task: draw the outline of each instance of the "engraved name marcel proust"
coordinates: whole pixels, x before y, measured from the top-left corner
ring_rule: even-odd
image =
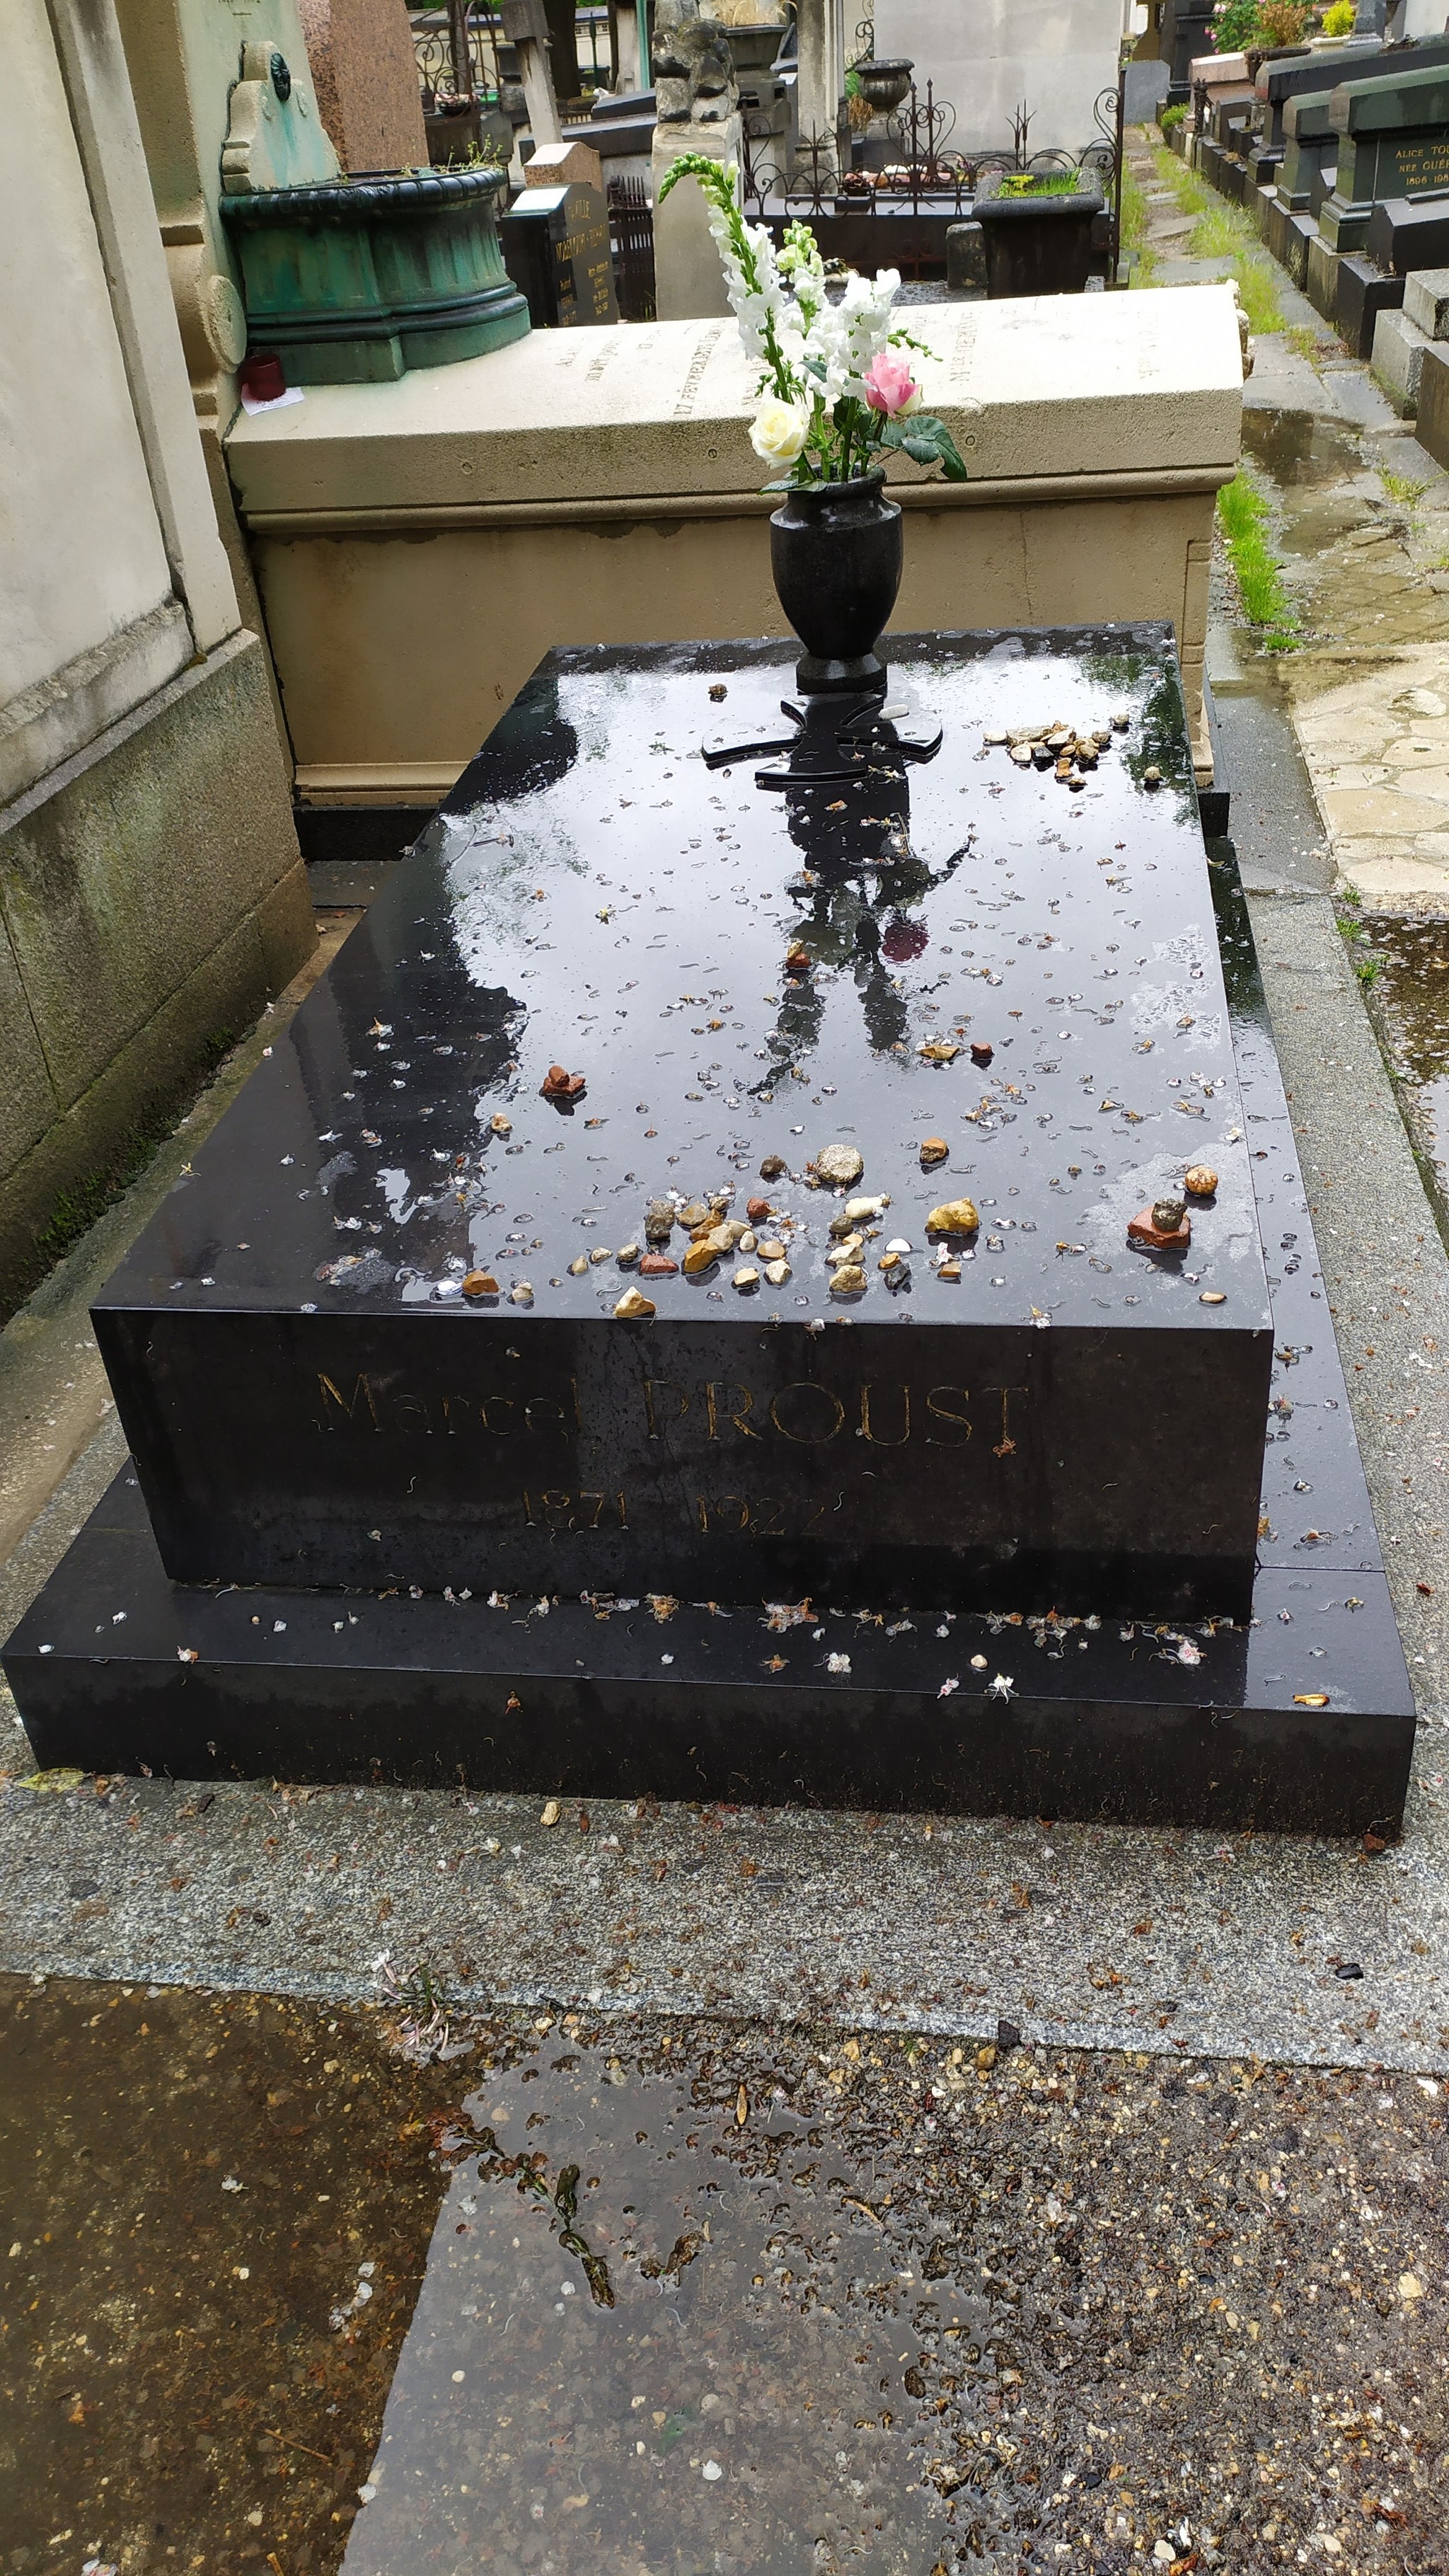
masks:
[[[368,1447],[401,1448],[411,1477],[418,1452],[437,1440],[482,1469],[477,1498],[494,1526],[609,1534],[667,1513],[696,1534],[823,1539],[839,1533],[845,1495],[887,1505],[894,1534],[938,1542],[944,1478],[954,1507],[988,1509],[1006,1499],[1030,1390],[1026,1385],[875,1378],[838,1386],[804,1378],[759,1388],[738,1379],[642,1378],[609,1403],[607,1424],[590,1419],[589,1391],[573,1375],[544,1390],[417,1391],[392,1372],[317,1371],[310,1423],[366,1475]],[[439,1460],[440,1479],[452,1490],[456,1467]]]

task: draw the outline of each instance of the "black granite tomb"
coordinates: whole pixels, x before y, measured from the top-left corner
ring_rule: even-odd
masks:
[[[1413,1720],[1270,1044],[1238,993],[1237,1056],[1221,958],[1251,959],[1241,919],[1220,952],[1167,631],[894,639],[887,700],[796,703],[782,646],[728,645],[551,655],[106,1289],[95,1319],[135,1460],[8,1645],[4,1662],[40,1761],[719,1796],[795,1796],[1388,1831],[1400,1815]],[[619,1263],[674,1211],[723,1196],[737,1222],[766,1198],[756,1237],[692,1276]],[[1126,1225],[1198,1162],[1219,1174],[1184,1252],[1133,1249]],[[987,737],[1033,722],[1110,735],[1076,789]],[[858,1232],[864,1290],[831,1294],[832,1221]],[[927,1213],[969,1193],[981,1223],[932,1245]],[[826,1147],[860,1153],[859,1178],[831,1185]],[[788,1274],[764,1278],[766,1240],[785,1243]],[[632,1285],[654,1316],[615,1316]],[[1259,1219],[1282,1235],[1266,1275]]]
[[[1106,639],[1096,655],[1016,656],[972,640],[898,647],[892,670],[909,715],[817,698],[798,727],[780,715],[784,657],[676,653],[553,655],[98,1300],[96,1325],[168,1573],[180,1581],[810,1592],[861,1602],[1245,1614],[1251,1593],[1271,1321],[1175,675],[1157,639]],[[789,1281],[773,1287],[757,1254],[650,1278],[617,1255],[649,1244],[650,1202],[704,1205],[723,1188],[734,1221],[768,1200],[759,1238],[788,1242]],[[983,745],[985,733],[1036,717],[1109,734],[1081,792]],[[1204,1159],[1220,1177],[1185,1255],[1134,1250],[1127,1223]],[[939,1276],[927,1217],[965,1194],[981,1203],[952,1278]],[[842,1232],[859,1236],[865,1292],[833,1294],[830,1257]],[[827,1147],[856,1156],[858,1181],[813,1187]],[[540,1096],[551,1064],[584,1078],[577,1101]],[[658,1310],[646,1324],[614,1316],[632,1282]],[[745,747],[711,769],[701,734]],[[1152,743],[1164,784],[1141,783]]]
[[[507,272],[526,296],[534,328],[600,325],[618,320],[607,205],[601,191],[585,180],[524,189],[499,223],[500,240]]]
[[[1334,320],[1337,331],[1353,355],[1365,361],[1371,358],[1377,317],[1381,311],[1401,309],[1404,301],[1405,277],[1383,268],[1366,254],[1342,257],[1338,263]]]
[[[1442,192],[1414,200],[1400,197],[1382,200],[1372,208],[1364,254],[1380,268],[1401,275],[1420,268],[1449,265],[1449,195]]]

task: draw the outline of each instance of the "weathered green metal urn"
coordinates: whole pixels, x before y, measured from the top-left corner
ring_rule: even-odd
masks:
[[[501,168],[339,178],[329,183],[267,189],[222,197],[222,213],[240,261],[251,345],[276,349],[290,383],[309,384],[388,380],[414,368],[442,365],[487,353],[522,337],[531,328],[527,303],[505,271],[497,231],[497,200],[507,181]]]
[[[244,45],[241,77],[230,93],[228,134],[222,151],[220,210],[241,270],[250,347],[276,351],[290,385],[377,381],[487,353],[525,335],[530,327],[527,301],[506,273],[497,231],[497,200],[507,181],[499,167],[344,175],[322,125],[310,79],[264,42]]]

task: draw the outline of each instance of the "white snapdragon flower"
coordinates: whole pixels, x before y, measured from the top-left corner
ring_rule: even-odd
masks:
[[[882,270],[872,281],[852,272],[835,312],[840,332],[839,367],[842,377],[842,389],[857,399],[864,399],[864,382],[875,357],[888,345],[893,322],[892,308],[901,283],[898,271]]]

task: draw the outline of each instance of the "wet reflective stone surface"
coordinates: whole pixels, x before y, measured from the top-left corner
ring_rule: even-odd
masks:
[[[1192,936],[1217,981],[1232,1121],[1194,1121],[1177,1177],[1210,1146],[1218,1189],[1195,1204],[1191,1255],[1101,1254],[1057,1238],[1058,1303],[1012,1336],[969,1321],[1018,1259],[1043,1260],[1023,1205],[1042,1161],[1012,1106],[961,1113],[975,1162],[945,1167],[980,1198],[976,1245],[956,1243],[967,1320],[941,1329],[975,1366],[1009,1350],[984,1383],[913,1377],[937,1330],[899,1331],[915,1302],[876,1286],[851,1320],[740,1326],[683,1273],[657,1276],[660,1322],[643,1333],[451,1296],[355,1327],[379,1366],[317,1376],[310,1445],[276,1434],[288,1472],[326,1473],[326,1495],[280,1481],[254,1535],[270,1549],[288,1512],[369,1511],[387,1577],[357,1593],[168,1583],[133,1470],[126,1471],[8,1644],[5,1665],[40,1761],[112,1768],[432,1782],[602,1795],[713,1796],[1391,1835],[1401,1817],[1415,1723],[1240,886],[1227,844],[1209,866],[1192,825],[1205,922]],[[1237,1611],[1215,1593],[1206,1617],[1114,1611],[1112,1588],[1030,1604],[1043,1569],[1021,1533],[1103,1514],[1109,1438],[1131,1467],[1121,1511],[1156,1527],[1226,1459],[1219,1396],[1246,1344],[1272,1349],[1273,1395],[1251,1416],[1251,1595]],[[113,1355],[173,1543],[178,1458],[228,1546],[258,1440],[243,1452],[238,1389],[250,1388],[257,1422],[305,1364],[297,1334],[324,1319],[124,1313],[111,1294]],[[842,1224],[912,1246],[907,1268],[934,1300],[953,1298],[882,1207],[865,1154],[836,1191],[744,1176],[736,1194],[795,1207],[792,1249],[815,1234],[822,1282]],[[610,1397],[618,1435],[594,1486],[524,1487],[525,1524],[506,1480],[532,1443],[561,1441],[577,1470],[580,1388]],[[844,1524],[819,1591],[781,1531],[788,1497],[753,1491],[737,1466],[768,1450],[800,1460],[815,1517]],[[1235,1189],[1252,1214],[1247,1264],[1271,1300],[1272,1338],[1227,1329],[1238,1291],[1204,1287]],[[1026,1425],[1072,1414],[1074,1333],[1092,1345],[1100,1437],[1090,1472],[1044,1454]],[[513,1510],[512,1538],[489,1542],[488,1571],[437,1591],[403,1579],[414,1533],[475,1563],[479,1531]],[[877,1079],[925,1088],[923,1140],[961,1150],[934,1105],[970,1049],[919,1074],[886,1052]],[[540,793],[575,756],[548,693],[522,737]],[[778,738],[778,716],[750,758],[849,759],[849,728]],[[1016,1522],[1000,1507],[993,1584],[970,1548],[971,1511],[992,1491],[1025,1493]],[[492,1110],[486,1090],[475,1108],[487,1152],[521,1153],[528,1099]],[[689,1242],[661,1186],[632,1209],[629,1240]],[[975,761],[1038,800],[1057,785],[983,736]],[[1186,847],[1190,792],[1179,761],[1176,786],[1138,801]],[[1182,735],[1171,706],[1120,760],[1160,767]],[[935,732],[906,712],[902,773],[936,775]],[[366,925],[342,953],[371,997],[385,938]],[[901,1597],[903,1565],[927,1583],[935,1556],[953,1571],[940,1609]],[[416,1350],[446,1346],[438,1411],[419,1399]],[[479,1354],[502,1382],[455,1416],[452,1398]],[[642,1564],[626,1524],[630,1490],[655,1497]],[[582,1331],[562,1393],[549,1394],[543,1360]],[[934,1153],[910,1185],[928,1212],[942,1201],[943,1170]],[[558,1295],[587,1300],[605,1264],[556,1273]],[[1097,1158],[1046,1179],[1100,1190],[1111,1152]],[[428,1219],[455,1233],[467,1218],[449,1178]],[[1141,1351],[1170,1361],[1170,1387],[1149,1404]],[[809,1373],[769,1392],[784,1335]],[[611,1490],[642,1424],[647,1473]],[[1150,1596],[1163,1559],[1130,1557],[1130,1582]],[[675,1188],[675,1213],[710,1224],[708,1198]],[[268,1113],[272,1092],[251,1085],[232,1118]],[[901,958],[927,955],[928,931],[907,922]],[[1113,705],[1133,683],[1120,657],[1108,665]],[[860,1606],[853,1579],[874,1563],[881,1587]],[[1088,814],[1112,753],[1068,811]],[[133,1258],[155,1254],[182,1191]],[[316,1226],[315,1189],[302,1185],[296,1223]],[[661,1342],[670,1298],[686,1315]]]
[[[986,2047],[857,2027],[781,2028],[554,2013],[459,2022],[417,1978],[409,1995],[371,2012],[74,1983],[0,1985],[0,2174],[8,2231],[0,2565],[16,2576],[151,2576],[198,2567],[225,2576],[573,2576],[794,2576],[803,2569],[953,2576],[1076,2563],[1118,2575],[1143,2563],[1254,2570],[1324,2557],[1355,2571],[1440,2571],[1444,2561],[1445,2097],[1436,2079],[1020,2048],[1008,2028]],[[1170,1954],[1173,1923],[1142,1919],[1139,1945]]]
[[[167,1570],[178,1580],[702,1592],[725,1600],[825,1590],[855,1604],[1244,1615],[1249,1599],[1271,1322],[1211,906],[1167,629],[897,639],[886,705],[830,699],[793,707],[791,658],[773,644],[552,654],[105,1292],[96,1322]],[[1220,1183],[1194,1217],[1189,1257],[1129,1245],[1128,1221],[1209,1154]],[[682,1213],[742,1219],[767,1164],[768,1226],[788,1265],[779,1286],[751,1277],[751,1245],[692,1246]],[[624,1326],[615,1315],[651,1212],[673,1192],[675,1271],[643,1278],[655,1318]],[[1080,756],[1070,785],[1006,736],[1054,720]],[[931,1240],[931,1211],[969,1197],[980,1225]],[[830,1227],[861,1201],[843,1280]]]

